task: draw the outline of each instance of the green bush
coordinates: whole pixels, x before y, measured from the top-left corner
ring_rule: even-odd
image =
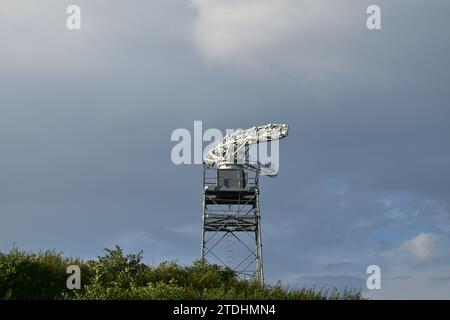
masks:
[[[80,266],[82,273],[87,281],[89,279],[90,271],[88,266],[78,259],[73,259],[63,258],[61,254],[53,251],[34,253],[26,253],[15,248],[6,254],[0,252],[0,299],[60,299],[65,291],[68,295],[70,293],[66,286],[67,275],[66,270],[67,266],[75,264]]]
[[[156,266],[148,266],[142,262],[142,253],[124,255],[122,249],[118,246],[113,249],[105,249],[105,256],[99,256],[97,260],[85,261],[74,258],[64,258],[62,254],[51,251],[36,253],[28,253],[14,249],[7,253],[0,253],[0,299],[78,299],[82,300],[139,299],[214,299],[222,300],[231,299],[299,299],[303,300],[320,299],[362,299],[361,291],[357,290],[347,290],[340,292],[336,290],[290,289],[279,283],[272,286],[268,285],[264,286],[256,281],[240,279],[230,268],[222,268],[216,265],[209,265],[202,261],[196,261],[190,266],[180,266],[175,261],[164,262]],[[66,286],[68,275],[66,271],[67,266],[77,264],[81,270],[81,290],[69,290]]]

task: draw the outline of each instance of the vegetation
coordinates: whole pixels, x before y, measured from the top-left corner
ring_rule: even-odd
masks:
[[[156,266],[150,266],[142,263],[142,253],[125,255],[119,246],[113,249],[105,249],[105,256],[99,256],[97,260],[85,261],[75,258],[65,258],[61,254],[51,251],[36,253],[28,253],[15,249],[5,253],[0,253],[0,299],[161,299],[313,299],[362,299],[360,291],[354,290],[347,290],[340,292],[336,290],[292,289],[283,286],[279,283],[271,286],[263,286],[255,281],[244,280],[237,277],[235,273],[229,268],[222,268],[199,261],[190,266],[180,266],[174,261],[162,263]],[[68,265],[77,265],[81,268],[82,290],[69,290],[66,286],[66,281],[69,275],[65,272]]]

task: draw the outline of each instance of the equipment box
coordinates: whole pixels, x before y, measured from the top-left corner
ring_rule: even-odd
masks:
[[[241,189],[245,188],[246,186],[246,179],[244,170],[234,169],[218,169],[217,171],[217,175],[218,187],[224,188]]]

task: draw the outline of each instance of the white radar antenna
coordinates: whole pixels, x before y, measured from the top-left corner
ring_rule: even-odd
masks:
[[[212,168],[225,169],[231,166],[239,165],[247,169],[269,176],[276,176],[276,171],[271,167],[271,163],[261,163],[260,161],[251,158],[250,145],[282,139],[288,135],[288,124],[268,124],[263,126],[256,126],[245,130],[239,129],[232,133],[227,135],[205,154],[203,163],[205,168]]]

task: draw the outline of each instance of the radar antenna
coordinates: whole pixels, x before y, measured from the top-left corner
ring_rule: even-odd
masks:
[[[271,167],[271,163],[264,164],[255,159],[251,159],[248,146],[255,144],[277,140],[287,137],[288,133],[288,124],[268,124],[263,126],[258,126],[243,130],[239,129],[232,133],[227,135],[215,146],[205,154],[203,163],[205,168],[220,168],[225,167],[231,164],[237,164],[241,165],[246,169],[270,176],[276,176],[276,172]]]

